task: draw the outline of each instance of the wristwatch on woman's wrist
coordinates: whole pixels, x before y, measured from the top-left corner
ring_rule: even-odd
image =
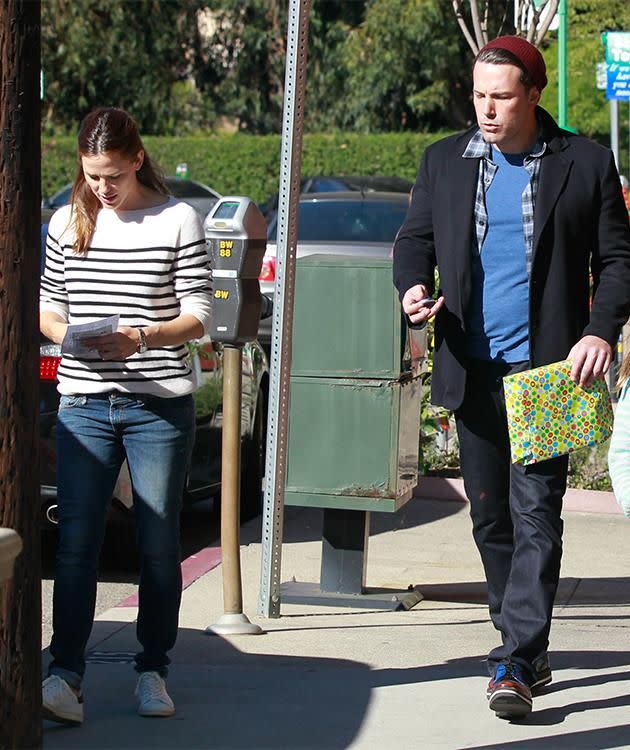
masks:
[[[147,343],[146,334],[142,328],[138,328],[139,338],[136,349],[138,353],[145,353],[148,347]]]

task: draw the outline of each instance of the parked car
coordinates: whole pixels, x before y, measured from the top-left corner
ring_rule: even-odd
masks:
[[[355,175],[347,176],[332,176],[323,175],[319,176],[303,177],[300,184],[300,194],[335,192],[398,192],[409,194],[414,183],[409,180],[395,176],[372,175],[368,176]],[[278,193],[276,193],[259,206],[268,223],[274,218],[278,207]]]
[[[191,363],[197,379],[198,387],[194,394],[196,417],[195,444],[184,499],[184,507],[202,499],[219,495],[221,480],[221,446],[223,375],[222,360],[223,350],[222,345],[205,338],[189,344]],[[252,517],[260,512],[262,506],[269,371],[266,356],[259,344],[254,342],[243,346],[242,382],[241,471],[241,513],[243,518]],[[42,523],[44,527],[54,526],[57,500],[56,471],[56,417],[59,399],[57,388],[57,371],[60,361],[60,346],[43,339],[40,345],[40,442]],[[130,478],[124,463],[114,492],[112,514],[119,520],[127,515],[132,503]]]
[[[173,196],[182,200],[192,206],[197,212],[203,221],[218,200],[222,196],[211,188],[202,183],[187,179],[169,176],[166,180],[166,184],[169,191]],[[43,225],[48,223],[54,211],[70,202],[72,190],[72,184],[68,184],[50,197],[42,200],[41,215],[41,221]]]
[[[387,257],[391,252],[395,237],[406,215],[409,199],[408,194],[392,192],[329,192],[316,194],[305,194],[300,199],[299,210],[297,257],[318,253],[345,255]],[[272,300],[274,295],[277,242],[277,217],[273,216],[268,227],[268,240],[260,277],[261,291]],[[271,317],[260,322],[258,340],[268,352],[271,336]]]

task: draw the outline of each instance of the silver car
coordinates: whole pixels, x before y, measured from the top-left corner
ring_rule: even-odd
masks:
[[[391,252],[395,237],[405,218],[410,198],[406,193],[382,192],[354,192],[330,192],[304,195],[300,198],[299,213],[297,258],[316,253],[344,255],[387,257]],[[274,294],[277,244],[277,215],[269,222],[267,246],[260,278],[261,292],[272,299]],[[267,351],[270,343],[272,318],[261,320],[258,333],[258,340]]]

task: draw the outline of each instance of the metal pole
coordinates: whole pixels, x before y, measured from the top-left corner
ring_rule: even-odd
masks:
[[[558,8],[559,25],[558,28],[558,124],[563,128],[567,126],[567,20],[567,0],[560,0]]]
[[[221,474],[221,536],[224,614],[215,625],[208,626],[205,632],[212,635],[262,634],[262,628],[252,623],[243,612],[242,585],[240,558],[240,464],[242,355],[241,347],[225,344],[223,354],[223,375],[222,469]]]
[[[610,99],[610,118],[611,140],[611,149],[613,153],[618,170],[620,170],[619,145],[619,132],[618,109],[618,99]]]
[[[288,431],[289,387],[294,292],[303,125],[303,110],[306,76],[306,62],[308,42],[308,24],[311,0],[291,0],[288,25],[279,193],[277,259],[271,347],[271,367],[268,416],[264,508],[263,512],[261,578],[258,614],[267,617],[280,617],[280,577]]]

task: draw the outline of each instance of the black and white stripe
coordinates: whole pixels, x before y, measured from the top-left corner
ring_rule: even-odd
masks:
[[[208,254],[203,229],[195,211],[185,204],[171,198],[164,205],[143,211],[116,212],[105,208],[99,211],[94,236],[88,253],[82,257],[74,253],[70,206],[59,209],[51,219],[46,244],[46,265],[41,281],[40,311],[55,311],[71,323],[84,323],[119,314],[121,326],[142,327],[175,319],[182,313],[192,314],[201,321],[207,331],[210,323],[211,279]],[[185,345],[150,350],[121,361],[102,361],[95,355],[80,357],[64,356],[58,371],[60,393],[95,393],[117,388],[131,392],[153,393],[164,396],[178,396],[193,391],[194,383]]]

